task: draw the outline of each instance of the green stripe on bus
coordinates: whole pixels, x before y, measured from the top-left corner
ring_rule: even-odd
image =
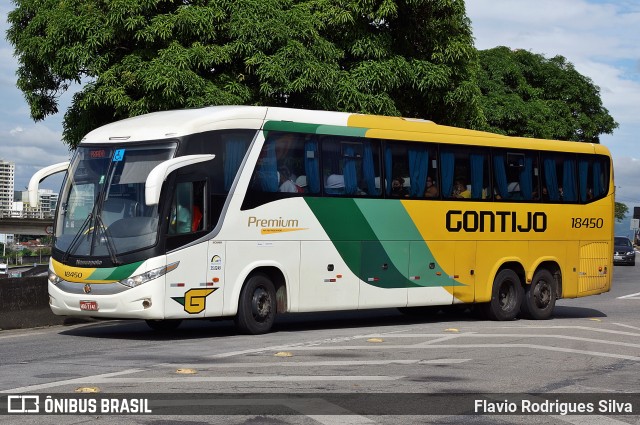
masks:
[[[391,249],[391,242],[385,247],[378,239],[364,215],[353,199],[345,198],[304,198],[321,224],[352,273],[356,274],[361,280],[374,286],[386,288],[403,288],[420,286],[409,280],[396,266],[396,261],[391,260],[402,255],[408,259],[408,252],[401,252],[403,243],[399,243],[397,249]]]
[[[369,129],[353,127],[348,127],[325,125],[320,125],[316,132],[318,134],[335,135],[353,137],[365,137],[366,131]]]
[[[305,200],[351,271],[363,281],[374,286],[385,288],[464,286],[464,284],[451,279],[444,280],[435,276],[446,274],[437,261],[400,200],[391,200],[383,202],[379,200],[340,198],[305,198]],[[420,280],[410,280],[408,276],[421,276]]]
[[[323,125],[300,123],[281,121],[269,121],[264,124],[263,131],[284,131],[300,133],[335,135],[350,137],[365,137],[366,131],[369,129],[352,127],[329,125]]]
[[[410,281],[417,286],[442,286],[442,279],[427,279],[424,275],[433,276],[438,272],[446,274],[440,266],[404,206],[400,201],[391,200],[383,202],[379,200],[365,199],[355,199],[354,201],[375,233],[392,262],[399,268],[408,271],[408,276],[422,276],[420,281]],[[462,284],[451,280],[446,286],[457,286]],[[429,268],[430,263],[434,263],[434,269]]]
[[[113,272],[107,276],[104,280],[113,280],[117,281],[125,279],[130,277],[135,271],[144,261],[140,261],[138,262],[132,263],[120,266],[113,269],[108,269]]]
[[[316,129],[320,126],[317,124],[313,124],[299,123],[283,121],[268,121],[264,123],[263,130],[266,131],[285,131],[303,133],[309,133],[316,134]]]
[[[89,280],[108,280],[108,276],[112,274],[116,269],[116,267],[111,267],[113,268],[98,268],[86,279]]]

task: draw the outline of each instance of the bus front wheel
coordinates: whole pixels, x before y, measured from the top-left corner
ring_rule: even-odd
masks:
[[[514,320],[520,311],[521,306],[523,299],[523,289],[519,277],[516,272],[510,269],[504,269],[497,274],[493,284],[491,301],[485,305],[485,312],[488,318],[492,320],[503,321]]]
[[[249,334],[263,334],[269,332],[274,322],[276,314],[276,295],[274,286],[269,277],[263,274],[255,274],[247,280],[241,292],[238,307],[238,312],[235,318],[235,323],[237,327],[242,333]]]
[[[531,284],[526,287],[521,309],[524,316],[537,320],[545,320],[550,318],[554,309],[556,300],[556,282],[552,274],[547,269],[543,269],[536,272],[533,277]]]

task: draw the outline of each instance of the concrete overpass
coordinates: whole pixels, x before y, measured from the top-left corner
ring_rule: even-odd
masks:
[[[53,219],[20,218],[0,218],[0,234],[7,234],[30,235],[51,235],[53,232]]]

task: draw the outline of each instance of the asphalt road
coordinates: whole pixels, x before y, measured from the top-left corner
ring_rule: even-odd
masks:
[[[640,424],[637,401],[632,415],[612,415],[609,399],[624,409],[629,398],[640,395],[640,266],[615,266],[613,290],[607,294],[558,302],[553,319],[546,321],[519,320],[511,322],[482,321],[467,311],[443,312],[423,318],[408,318],[393,310],[280,316],[272,333],[259,336],[237,335],[231,321],[202,321],[186,323],[173,333],[161,334],[150,331],[142,321],[116,321],[0,332],[0,396],[20,394],[55,394],[72,397],[83,396],[79,391],[98,391],[98,397],[151,397],[154,413],[140,416],[111,416],[102,414],[53,416],[16,415],[0,417],[2,423],[78,423],[185,424],[216,423],[259,424],[474,423]],[[545,393],[561,394],[578,403],[596,403],[594,415],[565,415],[555,412],[533,415],[490,415],[484,406],[474,412],[476,398],[519,404],[523,398],[537,403]],[[604,412],[598,412],[598,400],[605,400]],[[277,401],[261,399],[277,395]]]

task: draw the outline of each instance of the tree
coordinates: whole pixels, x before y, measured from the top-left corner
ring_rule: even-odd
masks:
[[[245,104],[298,107],[430,118],[441,123],[476,128],[484,125],[479,104],[479,92],[476,82],[477,56],[463,2],[456,0],[379,0],[375,1],[301,0],[114,0],[102,1],[14,0],[16,7],[8,16],[10,27],[6,34],[19,60],[18,84],[30,106],[32,118],[37,121],[58,112],[58,96],[74,83],[81,85],[64,117],[63,140],[73,148],[88,131],[108,122],[157,110],[223,104]]]
[[[614,216],[617,222],[622,222],[623,220],[626,216],[629,210],[627,205],[623,203],[617,202],[615,202],[615,209]]]
[[[618,125],[603,106],[598,88],[589,78],[578,73],[572,64],[560,55],[547,59],[542,55],[519,49],[513,50],[504,46],[479,52],[480,71],[478,81],[482,95],[481,101],[482,109],[487,121],[487,130],[503,134],[518,136],[598,143],[600,134],[611,134]]]

